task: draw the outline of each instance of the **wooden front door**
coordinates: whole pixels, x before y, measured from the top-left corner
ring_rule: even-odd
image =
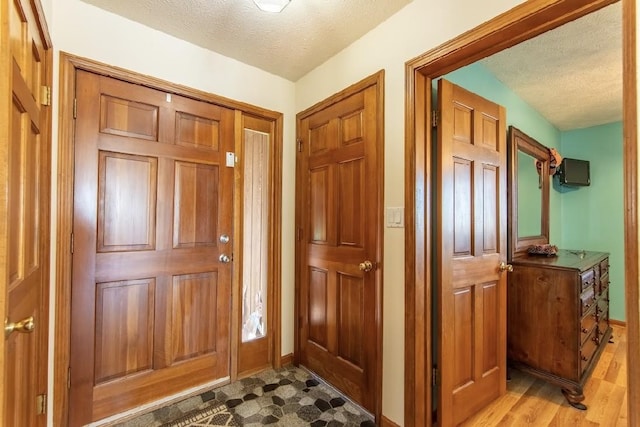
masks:
[[[48,103],[47,94],[42,92],[42,86],[47,84],[49,61],[48,42],[41,28],[46,29],[35,3],[24,0],[1,1],[0,16],[3,22],[0,35],[2,56],[2,89],[7,82],[9,91],[1,91],[3,98],[0,139],[2,182],[0,186],[1,217],[0,269],[3,273],[0,302],[7,314],[1,318],[5,321],[4,347],[3,398],[0,424],[6,426],[46,426],[46,415],[48,318],[50,174],[50,108],[42,105]]]
[[[75,166],[71,327],[71,356],[70,425],[79,425],[130,409],[140,405],[229,375],[230,306],[231,262],[224,262],[224,255],[231,257],[233,169],[225,164],[225,152],[233,150],[234,111],[229,109],[82,71],[77,72],[77,112],[75,142]]]
[[[382,147],[378,124],[382,121],[380,88],[381,82],[374,80],[340,94],[298,115],[298,184],[297,219],[298,223],[299,349],[299,362],[321,376],[371,412],[377,412],[380,398],[381,326],[381,255]]]
[[[441,211],[437,219],[438,287],[438,367],[441,374],[438,415],[438,423],[443,426],[457,425],[506,391],[506,274],[500,270],[500,263],[506,261],[506,144],[505,109],[441,78],[438,85],[439,122],[437,128],[437,157],[438,201]]]

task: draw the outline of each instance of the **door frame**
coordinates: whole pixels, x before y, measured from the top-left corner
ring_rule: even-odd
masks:
[[[377,89],[377,137],[376,146],[378,162],[376,169],[380,172],[376,178],[378,189],[376,194],[379,223],[376,230],[378,246],[375,250],[376,259],[380,267],[376,271],[375,279],[376,307],[375,361],[374,384],[374,415],[377,422],[382,422],[382,367],[383,287],[382,262],[384,242],[383,206],[384,202],[383,186],[384,162],[384,70],[380,70],[356,83],[296,114],[296,134],[297,136],[303,119],[323,109],[371,86],[375,85]],[[304,221],[301,215],[302,193],[301,186],[296,186],[295,210],[296,238],[295,247],[295,272],[294,327],[294,363],[297,367],[300,363],[301,345],[299,337],[301,321],[301,304],[300,300],[302,248],[303,243],[299,234]],[[302,171],[296,155],[296,181],[300,182]]]
[[[282,193],[281,188],[283,125],[283,114],[195,89],[60,51],[58,155],[57,211],[55,216],[57,227],[55,246],[56,260],[55,293],[54,367],[53,378],[53,425],[67,425],[69,392],[67,387],[69,375],[70,345],[72,252],[73,206],[74,153],[75,149],[74,134],[75,130],[74,107],[76,71],[82,70],[194,99],[236,110],[236,121],[245,113],[273,122],[274,134],[271,158],[273,169],[270,179],[273,186],[270,210],[273,214],[269,232],[271,238],[270,247],[274,250],[269,254],[268,264],[269,272],[268,279],[273,287],[272,322],[273,340],[272,353],[273,367],[281,367],[281,311],[280,306],[281,284],[281,219]],[[230,328],[230,375],[232,382],[237,376],[237,346],[239,322],[232,312]],[[230,308],[240,296],[238,277],[234,272],[232,277]],[[236,123],[235,148],[242,140],[242,133]],[[241,182],[240,168],[234,168],[234,183]],[[234,229],[241,222],[241,213],[234,212]],[[234,242],[234,252],[240,252],[242,245]],[[242,190],[235,185],[234,198]],[[234,270],[240,269],[239,264]]]
[[[522,42],[561,25],[616,2],[612,0],[589,0],[585,2],[566,0],[529,0],[463,34],[408,61],[405,67],[405,263],[405,399],[404,420],[407,427],[432,425],[432,372],[433,360],[432,323],[433,283],[431,262],[433,237],[432,230],[434,216],[433,187],[431,113],[432,109],[431,84],[433,79]],[[637,137],[636,18],[635,0],[621,0],[623,7],[623,111],[625,214],[625,283],[628,347],[628,396],[630,425],[640,424],[640,415],[631,410],[632,402],[640,401],[640,301],[638,271],[638,205],[637,182],[638,178]]]

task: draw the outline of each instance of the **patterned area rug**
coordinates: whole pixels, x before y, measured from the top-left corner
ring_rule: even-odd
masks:
[[[206,392],[115,425],[115,427],[174,427],[233,426],[259,427],[266,425],[276,426],[347,427],[375,427],[372,416],[331,387],[305,370],[290,366],[276,370],[269,370]]]
[[[214,408],[210,408],[202,409],[181,418],[177,420],[163,425],[163,427],[193,427],[216,426],[239,426],[233,416],[225,405],[221,405]]]
[[[295,367],[288,367],[280,370],[268,370],[251,377],[240,380],[215,390],[215,399],[226,404],[230,408],[238,422],[243,426],[258,427],[264,425],[328,427],[374,427],[373,418],[327,384],[314,377],[306,371]]]

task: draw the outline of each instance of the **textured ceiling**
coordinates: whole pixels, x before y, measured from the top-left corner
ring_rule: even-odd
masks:
[[[94,5],[150,27],[293,81],[298,79],[340,51],[385,20],[412,0],[294,0],[279,14],[266,13],[259,10],[251,0],[82,0]]]
[[[388,18],[412,0],[294,0],[279,14],[262,13],[251,0],[82,0],[104,9],[293,81],[297,80]],[[622,120],[622,73],[621,6],[619,2],[481,61],[498,78],[560,130],[576,129]]]
[[[481,61],[496,77],[539,112],[560,130],[570,130],[618,121],[622,120],[622,14],[619,2],[485,59]]]

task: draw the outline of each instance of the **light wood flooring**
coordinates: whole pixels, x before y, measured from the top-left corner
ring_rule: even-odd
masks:
[[[576,410],[567,403],[559,388],[516,370],[511,369],[511,379],[507,384],[507,393],[495,401],[482,411],[461,425],[466,427],[475,426],[540,426],[571,427],[575,426],[586,427],[604,426],[627,427],[627,404],[626,381],[627,369],[626,356],[627,344],[625,327],[613,325],[613,335],[614,343],[607,345],[591,377],[585,385],[584,393],[587,398],[582,402],[589,408],[585,411]]]

